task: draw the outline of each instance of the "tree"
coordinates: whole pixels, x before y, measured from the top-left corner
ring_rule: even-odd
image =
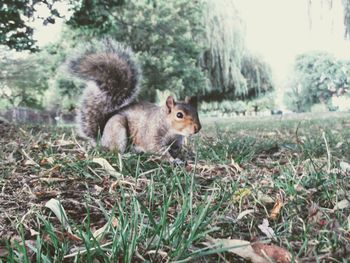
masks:
[[[52,58],[45,52],[30,54],[27,58],[15,58],[8,56],[2,57],[0,64],[1,71],[0,72],[0,100],[2,106],[24,106],[41,109],[43,106],[44,95],[49,86],[49,79],[55,69]]]
[[[270,69],[259,57],[249,54],[244,46],[244,24],[240,18],[232,2],[221,0],[217,3],[212,0],[189,1],[183,0],[170,1],[154,0],[117,1],[95,0],[83,0],[74,6],[74,12],[67,24],[61,43],[57,43],[51,59],[61,61],[70,50],[79,44],[110,35],[118,41],[123,42],[135,51],[143,70],[143,92],[140,96],[144,99],[155,100],[157,91],[170,91],[180,99],[187,95],[197,94],[201,100],[245,99],[261,95],[273,88]],[[69,100],[79,92],[80,83],[74,84],[71,79],[67,78],[67,74],[57,71],[55,78],[55,84],[50,86],[50,94],[60,95]],[[223,4],[228,4],[226,12]],[[56,61],[52,66],[57,67]]]
[[[344,38],[350,40],[350,0],[341,0],[343,7],[343,22],[345,27]],[[313,1],[309,0],[308,2],[307,0],[308,15],[309,13],[309,19],[310,27],[312,24],[311,11],[312,9]],[[333,0],[320,0],[322,5],[327,6],[329,9],[330,10],[332,9],[334,5]]]
[[[55,23],[55,18],[60,17],[59,11],[55,8],[55,3],[62,0],[53,0],[49,1],[43,0],[3,0],[0,4],[0,45],[5,45],[12,49],[19,51],[26,50],[34,51],[37,50],[36,42],[33,38],[33,28],[27,23],[34,19],[42,19],[44,24]],[[48,9],[50,14],[46,17],[41,17],[35,10],[40,6],[44,6]]]
[[[343,0],[344,12],[344,19],[345,31],[344,35],[346,39],[350,40],[350,0]]]
[[[205,76],[196,64],[202,49],[198,38],[203,30],[201,15],[203,8],[201,1],[188,1],[184,0],[172,1],[158,1],[140,0],[124,2],[120,1],[113,2],[101,0],[83,0],[80,10],[76,11],[68,23],[80,36],[87,38],[94,38],[109,35],[117,40],[130,46],[137,54],[143,70],[143,90],[142,97],[155,101],[156,91],[170,90],[181,99],[186,95],[197,94],[205,87]]]
[[[323,52],[310,52],[297,56],[294,67],[294,71],[286,92],[285,99],[287,105],[289,109],[299,112],[304,111],[309,111],[312,105],[318,103],[328,103],[333,95],[344,89],[348,89],[350,84],[350,62],[339,60],[329,53]]]
[[[271,68],[260,56],[247,52],[242,59],[241,72],[247,82],[247,94],[244,96],[250,98],[255,98],[260,97],[267,93],[273,91],[274,87],[272,76],[272,72]]]
[[[201,55],[200,64],[204,70],[210,82],[203,94],[206,99],[211,98],[221,100],[226,97],[233,98],[237,96],[243,96],[248,93],[248,89],[246,80],[242,74],[241,69],[241,64],[245,46],[244,41],[244,24],[239,15],[233,1],[227,0],[208,0],[204,20],[206,32],[205,37],[203,40],[206,44],[206,49]]]

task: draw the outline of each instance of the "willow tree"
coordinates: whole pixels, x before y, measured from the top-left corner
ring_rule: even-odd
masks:
[[[350,40],[350,0],[340,0],[342,1],[336,0],[337,1],[331,0],[325,0],[315,1],[309,0],[305,3],[307,3],[309,22],[310,27],[311,29],[313,23],[312,12],[314,8],[314,5],[321,5],[324,13],[320,13],[320,12],[316,15],[317,19],[324,19],[327,17],[332,17],[332,16],[331,12],[338,8],[342,8],[343,10],[344,35],[344,38]],[[330,25],[333,31],[333,25],[340,26],[340,24],[335,23],[334,19],[333,17],[331,22]]]
[[[246,80],[241,72],[241,64],[244,51],[244,33],[245,29],[244,24],[232,0],[208,0],[204,17],[205,29],[205,45],[208,49],[202,55],[200,59],[200,64],[206,73],[209,81],[203,94],[204,98],[217,99],[219,100],[223,98],[241,96],[248,93],[248,89]]]
[[[245,78],[247,82],[247,93],[243,97],[253,98],[260,97],[273,90],[274,88],[272,76],[272,71],[270,66],[263,60],[261,56],[248,52],[242,57],[241,73]]]
[[[344,12],[344,17],[345,33],[345,38],[350,40],[350,0],[343,0]]]

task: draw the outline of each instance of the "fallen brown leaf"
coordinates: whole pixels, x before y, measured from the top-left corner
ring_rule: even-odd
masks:
[[[45,198],[54,197],[58,196],[61,192],[59,191],[54,190],[50,191],[39,191],[34,193],[36,197],[41,198]]]
[[[278,197],[270,213],[270,219],[274,220],[277,219],[277,218],[280,213],[280,211],[283,206],[283,202],[281,198],[279,197]]]
[[[275,245],[271,245],[260,243],[254,243],[251,245],[255,253],[267,259],[269,259],[269,262],[274,261],[272,262],[281,263],[290,263],[292,259],[291,255],[286,249],[279,247]],[[297,262],[294,258],[293,262]]]
[[[106,159],[102,158],[93,158],[92,162],[99,164],[108,174],[119,179],[124,177],[121,173],[117,172],[113,167]]]
[[[245,259],[249,260],[253,263],[269,263],[269,261],[263,256],[255,252],[250,242],[248,241],[236,239],[209,239],[209,242],[216,247],[220,247],[224,248],[228,251],[237,255]]]
[[[47,158],[43,158],[40,162],[39,164],[42,166],[46,165],[47,164],[51,164],[51,166],[54,162],[54,158],[53,157],[49,157]]]

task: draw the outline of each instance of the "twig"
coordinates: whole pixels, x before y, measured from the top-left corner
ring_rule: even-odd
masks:
[[[64,256],[64,258],[68,258],[77,256],[79,254],[81,255],[86,253],[87,251],[88,250],[84,247],[80,247],[82,248],[77,248],[77,251],[70,254]],[[91,251],[89,252],[96,250],[96,249],[105,247],[110,245],[113,244],[113,241],[111,241],[99,246],[100,247],[95,247],[88,249]]]
[[[298,132],[301,122],[298,122],[297,129],[296,127],[295,134],[297,144],[301,143],[301,141],[299,139]]]
[[[33,160],[24,150],[25,149],[21,149],[22,154],[30,161],[36,166],[39,167],[41,166]]]
[[[331,156],[327,140],[325,134],[324,130],[322,133],[323,140],[324,138],[327,154],[327,173],[329,174],[331,170]]]

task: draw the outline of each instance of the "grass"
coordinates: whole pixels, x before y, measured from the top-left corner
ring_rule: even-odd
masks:
[[[301,262],[350,262],[350,208],[345,201],[350,199],[350,173],[340,166],[350,162],[350,114],[327,116],[321,119],[267,117],[263,118],[224,119],[217,123],[211,120],[203,120],[204,128],[200,135],[190,141],[184,152],[188,161],[186,165],[174,166],[151,155],[126,154],[122,156],[91,147],[85,142],[76,138],[74,130],[69,127],[59,128],[1,124],[0,179],[0,262],[199,262],[246,262],[241,258],[224,250],[209,248],[208,239],[238,239],[252,241],[266,241],[268,237],[258,228],[266,218],[275,234],[270,242],[286,249]],[[271,217],[271,211],[277,200],[282,200],[283,204],[275,219]],[[102,158],[112,166],[114,171],[102,168],[94,158]],[[55,199],[58,216],[47,206],[49,199]]]

